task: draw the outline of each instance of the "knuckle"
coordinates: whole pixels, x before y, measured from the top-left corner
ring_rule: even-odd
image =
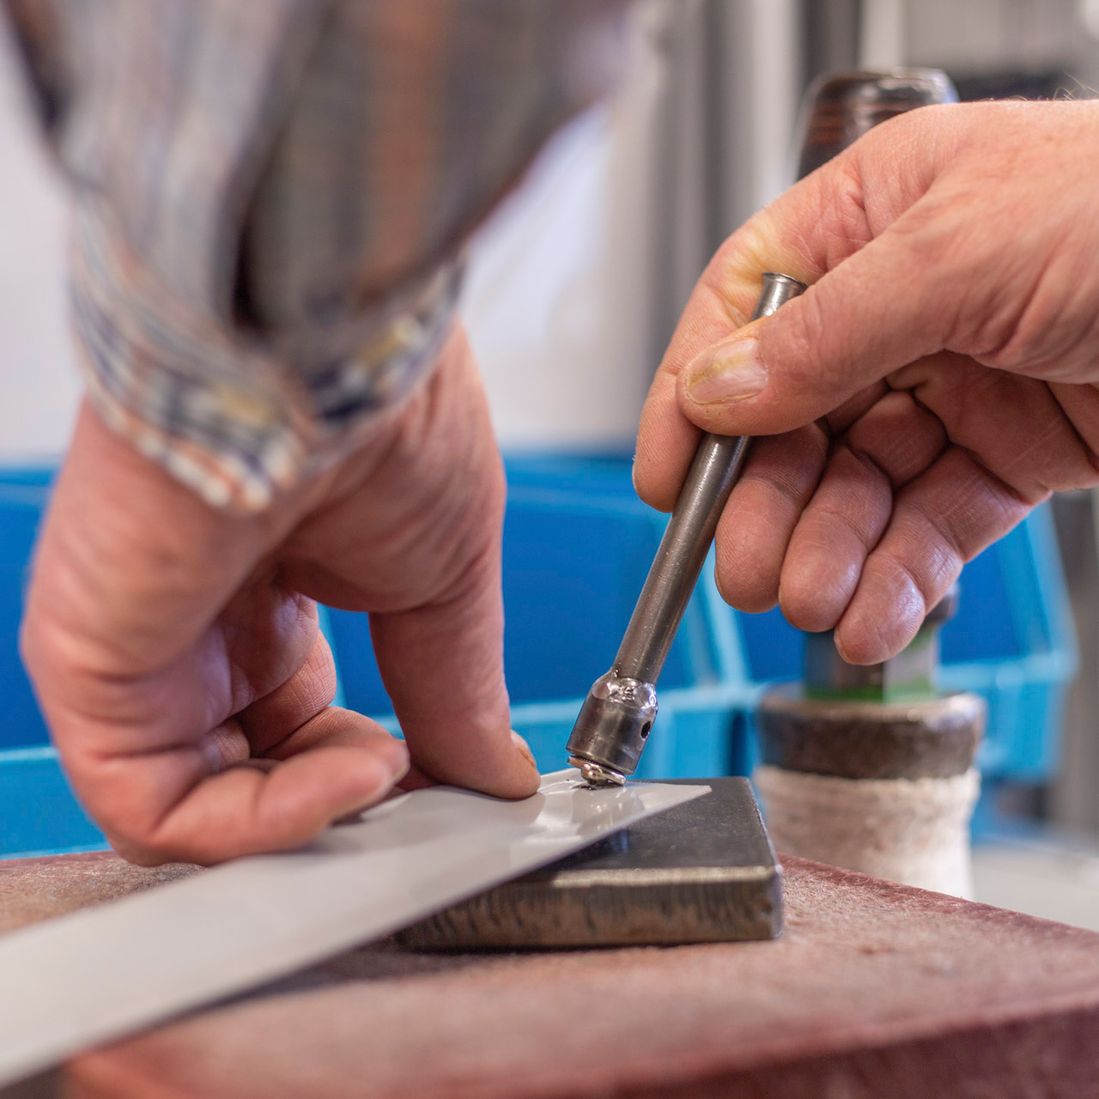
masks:
[[[823,213],[832,217],[832,226],[825,222],[824,229],[834,228],[835,232],[831,235],[838,236],[841,245],[849,243],[863,244],[871,237],[862,171],[858,158],[840,156],[836,162],[835,175],[828,193],[828,207]],[[833,266],[847,254],[840,253],[829,266]]]
[[[960,572],[962,561],[956,549],[940,534],[917,543],[921,548],[907,552],[891,549],[882,552],[881,564],[902,584],[922,600],[922,613],[926,614],[939,600],[954,582]]]
[[[822,340],[827,328],[827,305],[824,292],[819,287],[810,287],[808,291],[789,304],[782,312],[781,323],[764,324],[760,341],[763,360],[769,364],[780,363],[788,383],[797,387],[816,388],[822,380],[821,353]]]

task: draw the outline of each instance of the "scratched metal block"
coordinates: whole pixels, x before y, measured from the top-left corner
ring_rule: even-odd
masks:
[[[748,781],[740,777],[683,781],[710,786],[712,792],[628,828],[575,855],[462,902],[408,928],[397,937],[403,946],[423,950],[499,949],[691,943],[771,939],[782,929],[782,875]]]

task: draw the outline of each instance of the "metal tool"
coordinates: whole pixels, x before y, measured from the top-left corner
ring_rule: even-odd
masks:
[[[832,632],[805,635],[804,683],[781,684],[762,697],[756,718],[763,763],[786,770],[854,779],[942,778],[965,773],[973,764],[982,735],[986,709],[983,699],[971,693],[939,693],[937,685],[940,628],[955,614],[958,597],[956,588],[929,614],[914,640],[898,655],[876,665],[856,666],[845,663],[836,652]]]
[[[594,683],[582,707],[567,744],[570,761],[591,785],[621,784],[635,769],[657,714],[656,683],[714,537],[719,518],[746,461],[750,439],[706,433],[702,438],[611,668]],[[800,281],[779,272],[763,275],[763,289],[752,319],[768,316],[806,289]]]
[[[934,695],[939,660],[941,627],[956,615],[959,598],[959,588],[957,583],[926,616],[917,634],[902,651],[884,662],[868,665],[847,664],[839,655],[831,632],[805,634],[804,667],[805,692],[808,697],[829,700],[861,700],[873,702],[894,702]]]
[[[398,934],[399,944],[414,949],[439,950],[652,945],[759,940],[777,937],[782,927],[782,875],[747,778],[704,779],[711,792],[643,821],[549,867],[520,877],[432,916]]]

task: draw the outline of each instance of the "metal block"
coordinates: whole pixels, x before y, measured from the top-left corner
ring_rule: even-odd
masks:
[[[712,792],[635,825],[553,865],[497,887],[413,925],[397,937],[402,945],[416,950],[499,949],[693,943],[769,939],[779,935],[782,925],[782,877],[748,780],[741,778],[682,780],[693,785],[708,784]]]

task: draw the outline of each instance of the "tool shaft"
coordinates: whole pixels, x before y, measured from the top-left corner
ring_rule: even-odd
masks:
[[[657,680],[703,566],[725,504],[742,471],[748,455],[750,439],[706,433],[702,438],[619,648],[613,667],[617,674],[651,683]],[[768,273],[753,319],[769,315],[805,289],[803,285],[787,275]]]
[[[728,437],[707,433],[701,441],[615,658],[615,670],[621,675],[654,683],[658,678],[702,568],[723,509],[746,461],[749,444],[748,437]]]
[[[657,713],[656,683],[714,537],[720,516],[748,457],[749,439],[707,434],[701,440],[676,505],[624,635],[613,667],[594,683],[580,711],[567,745],[570,760],[591,784],[621,783],[634,772]],[[752,319],[768,316],[806,288],[788,275],[769,273],[763,276],[763,290]]]

